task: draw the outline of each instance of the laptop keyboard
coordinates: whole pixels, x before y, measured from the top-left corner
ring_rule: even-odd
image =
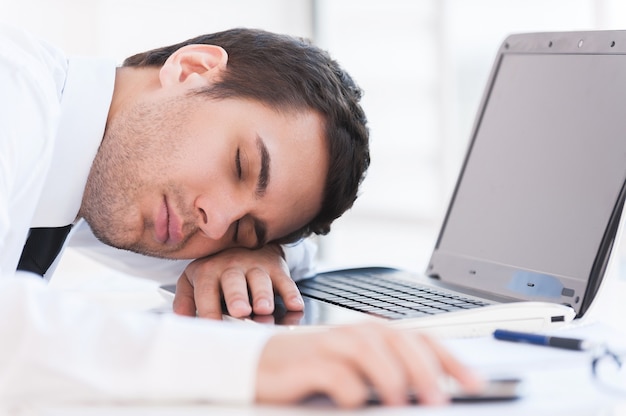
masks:
[[[362,273],[346,275],[321,275],[313,279],[298,281],[298,287],[303,295],[340,306],[390,319],[395,319],[426,316],[448,312],[475,308],[488,305],[484,302],[447,292],[442,290],[388,277],[381,278],[375,274]]]

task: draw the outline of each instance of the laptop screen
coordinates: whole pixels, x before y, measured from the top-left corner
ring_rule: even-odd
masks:
[[[470,149],[428,272],[453,283],[466,284],[488,291],[530,300],[549,300],[570,304],[579,312],[590,276],[604,267],[598,253],[601,247],[606,246],[607,228],[615,217],[626,173],[626,55],[587,53],[534,53],[524,50],[522,54],[507,50],[496,64],[476,127]]]

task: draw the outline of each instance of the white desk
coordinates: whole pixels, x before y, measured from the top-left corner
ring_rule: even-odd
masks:
[[[234,406],[172,403],[150,404],[141,403],[64,406],[49,406],[25,405],[17,409],[4,409],[7,414],[34,416],[102,416],[106,415],[151,416],[191,416],[213,414],[226,416],[339,415],[363,414],[368,415],[504,415],[508,416],[521,415],[569,415],[594,415],[603,416],[626,415],[626,395],[622,398],[603,391],[593,382],[591,374],[591,357],[588,353],[497,341],[488,337],[467,339],[448,339],[442,341],[464,361],[487,374],[521,376],[525,382],[525,393],[522,399],[513,402],[493,403],[456,404],[438,408],[413,406],[398,408],[370,407],[353,411],[344,411],[325,406]],[[608,279],[598,300],[584,321],[558,331],[559,335],[580,337],[609,342],[614,349],[626,352],[626,325],[622,324],[622,318],[626,316],[626,281]],[[158,306],[163,302],[156,293],[156,284],[130,279],[105,272],[100,278],[97,273],[91,283],[85,287],[84,279],[73,279],[71,273],[66,274],[67,279],[59,279],[55,284],[93,294],[95,299],[105,302],[114,302],[121,307],[148,308]],[[0,416],[3,409],[0,403]]]

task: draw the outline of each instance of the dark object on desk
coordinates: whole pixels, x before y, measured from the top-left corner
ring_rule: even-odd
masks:
[[[453,403],[481,402],[490,401],[510,401],[519,399],[522,395],[523,383],[521,379],[514,377],[509,378],[495,378],[487,380],[484,388],[481,392],[473,394],[466,393],[459,389],[456,383],[450,382],[447,389]],[[412,394],[412,402],[417,403],[418,399]]]
[[[451,392],[452,401],[460,403],[465,402],[503,401],[507,401],[516,400],[522,397],[523,391],[523,383],[521,379],[517,378],[497,378],[487,380],[485,388],[480,393],[474,394],[470,394],[454,389]]]
[[[453,403],[493,402],[504,401],[512,401],[521,398],[523,394],[523,383],[521,379],[514,377],[510,378],[496,378],[487,380],[484,390],[477,394],[468,394],[459,390],[454,383],[450,383],[447,389]],[[314,395],[303,401],[302,404],[316,407],[335,406],[331,399],[324,395]],[[368,405],[373,406],[380,405],[381,401],[375,391],[372,391],[367,402]],[[419,404],[418,398],[414,393],[409,393],[409,401],[413,404]]]

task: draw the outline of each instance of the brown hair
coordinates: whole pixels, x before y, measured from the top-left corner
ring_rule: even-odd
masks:
[[[324,235],[329,232],[331,223],[352,206],[358,195],[358,189],[369,166],[369,134],[365,115],[359,103],[362,93],[350,76],[328,54],[305,39],[272,33],[260,30],[239,28],[200,36],[180,43],[131,56],[124,61],[124,66],[162,66],[169,56],[181,47],[191,44],[211,44],[224,48],[228,54],[227,68],[219,81],[199,92],[218,99],[238,97],[257,100],[277,109],[314,109],[324,117],[329,163],[321,209],[314,219],[302,228],[280,239],[281,243],[291,242],[315,233]]]

